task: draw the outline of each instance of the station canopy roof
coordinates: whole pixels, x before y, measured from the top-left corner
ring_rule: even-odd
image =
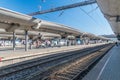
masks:
[[[113,30],[117,37],[119,37],[120,40],[120,0],[97,0],[97,2],[102,12],[107,20],[111,26],[112,30]]]
[[[23,30],[34,31],[45,32],[58,34],[63,35],[67,34],[69,35],[78,36],[83,35],[84,32],[82,32],[76,29],[72,28],[71,27],[60,24],[47,21],[35,18],[31,16],[23,14],[13,11],[6,9],[0,7],[0,29],[5,29],[3,30],[7,33],[12,32],[14,31],[18,33],[15,34],[19,34],[19,32],[15,30]],[[98,36],[92,35],[93,36],[95,37],[93,38],[97,38]],[[0,34],[2,34],[2,31],[0,31]],[[91,34],[85,34],[88,35],[90,37],[89,35],[91,35]]]
[[[40,36],[43,38],[44,38],[48,37],[46,38],[52,38],[56,37],[60,38],[61,36],[59,34],[49,33],[45,32],[33,31],[28,31],[28,36],[31,37],[36,38]],[[13,32],[7,32],[3,29],[0,29],[0,39],[12,39],[13,37]],[[15,37],[18,38],[24,39],[25,38],[24,34],[25,34],[24,30],[16,30],[16,34]],[[6,37],[8,38],[5,38]]]

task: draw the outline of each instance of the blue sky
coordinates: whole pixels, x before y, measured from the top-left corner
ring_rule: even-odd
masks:
[[[67,25],[74,28],[79,29],[81,31],[88,32],[98,35],[109,34],[113,34],[113,33],[110,26],[107,21],[102,14],[99,9],[97,5],[98,4],[94,4],[90,5],[81,7],[74,8],[72,9],[64,10],[62,15],[60,16],[59,16],[62,11],[50,13],[45,14],[41,15],[34,16],[34,17],[50,21],[55,22],[62,24]],[[35,12],[39,10],[43,10],[49,9],[51,8],[60,6],[65,5],[71,4],[83,1],[85,0],[45,0],[45,2],[42,2],[42,0],[1,0],[0,3],[0,7],[1,7],[13,10],[21,13],[28,14],[32,12]],[[87,12],[88,14],[88,15],[86,14]],[[41,9],[40,8],[41,5]],[[82,11],[83,10],[85,11]]]

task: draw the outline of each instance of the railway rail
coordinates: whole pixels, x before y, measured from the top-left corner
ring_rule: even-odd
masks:
[[[113,45],[109,46],[108,45],[104,46],[103,48],[103,46],[97,50],[92,52],[87,52],[90,53],[81,57],[76,57],[76,59],[72,59],[70,62],[69,60],[67,64],[59,65],[56,67],[52,67],[52,69],[48,69],[45,71],[41,73],[42,72],[39,72],[35,74],[34,74],[29,77],[23,80],[79,80],[84,76],[86,72],[88,72],[91,67],[93,67],[92,65],[96,63],[98,61],[104,56],[107,51],[109,51],[109,49],[111,49]]]
[[[68,52],[63,53],[49,56],[48,57],[40,58],[33,59],[29,61],[24,62],[19,64],[17,64],[7,67],[0,68],[0,80],[39,80],[43,79],[44,80],[48,79],[52,79],[57,76],[55,76],[53,77],[54,74],[57,75],[59,74],[59,69],[62,69],[64,66],[64,69],[67,69],[66,66],[71,65],[71,67],[76,60],[79,62],[79,58],[81,61],[84,57],[88,56],[93,55],[93,53],[97,51],[105,48],[105,47],[109,48],[114,45],[108,44],[105,45],[98,46],[96,47],[88,48],[80,50]],[[96,57],[98,56],[95,56],[95,57],[96,59],[91,58],[94,60],[89,60],[91,63],[95,60],[97,59]],[[84,63],[84,62],[85,61],[81,62]],[[63,69],[62,71],[64,71]],[[59,80],[58,78],[57,80]],[[108,46],[110,47],[107,47]]]
[[[81,59],[79,59],[75,61],[68,66],[64,67],[65,68],[58,70],[60,71],[57,71],[52,74],[47,78],[44,80],[80,80],[84,77],[87,72],[89,72],[90,69],[100,60],[111,47],[106,47],[108,48],[104,48],[98,51],[93,53],[86,56]]]

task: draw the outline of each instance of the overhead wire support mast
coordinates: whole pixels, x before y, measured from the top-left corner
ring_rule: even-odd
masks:
[[[83,6],[92,4],[96,3],[96,0],[87,0],[89,1],[85,1],[81,2],[68,5],[54,8],[48,9],[49,10],[40,11],[28,14],[28,15],[32,16],[42,14],[53,12],[67,9],[72,8]]]

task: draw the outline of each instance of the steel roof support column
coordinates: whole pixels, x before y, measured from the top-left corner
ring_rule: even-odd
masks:
[[[30,45],[30,49],[32,49],[33,37],[34,36],[29,36],[29,38],[31,41],[29,47]]]
[[[25,51],[28,51],[28,30],[25,30]]]
[[[98,43],[98,39],[96,39],[96,43]]]
[[[68,35],[65,33],[65,34],[61,35],[61,39],[64,39],[67,40],[67,44],[66,45],[69,46],[69,42],[67,38]],[[64,45],[64,46],[66,46]]]
[[[86,41],[86,45],[90,44],[89,43],[89,39],[90,41],[89,37],[86,37],[85,40]]]
[[[14,30],[13,35],[13,48],[14,52],[16,48],[14,47],[16,47],[15,44],[16,46],[15,41],[16,41],[15,36],[16,35]]]
[[[83,45],[85,44],[84,35],[81,35],[80,38],[82,46]]]

